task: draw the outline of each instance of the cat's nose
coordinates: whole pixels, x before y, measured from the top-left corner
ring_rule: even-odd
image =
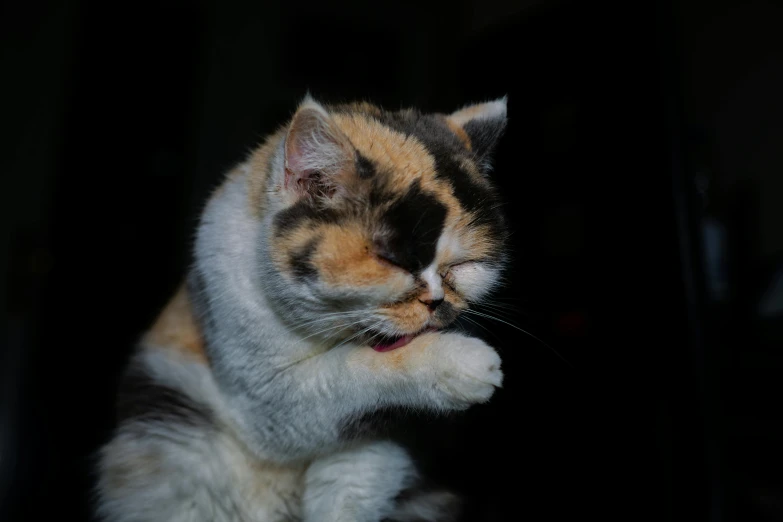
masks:
[[[437,308],[444,300],[443,298],[438,298],[440,299],[430,299],[420,300],[429,310],[430,312],[434,312]]]

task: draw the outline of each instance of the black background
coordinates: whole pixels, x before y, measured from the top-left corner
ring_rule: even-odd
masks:
[[[509,129],[498,150],[495,175],[510,218],[515,265],[497,303],[508,308],[499,316],[541,339],[488,319],[479,331],[503,356],[506,382],[491,403],[450,419],[422,420],[404,432],[430,476],[467,497],[465,520],[773,520],[783,518],[781,391],[781,316],[760,318],[756,304],[781,263],[783,103],[783,10],[769,2],[714,0],[650,2],[519,1],[287,3],[170,0],[152,3],[76,2],[5,2],[0,15],[2,46],[2,287],[0,377],[0,516],[1,520],[89,519],[92,454],[111,435],[115,381],[133,345],[181,280],[199,209],[224,172],[290,115],[307,90],[327,103],[365,98],[390,108],[411,106],[448,113],[464,104],[508,95]],[[722,224],[727,236],[725,295],[709,294],[702,239],[706,217]]]

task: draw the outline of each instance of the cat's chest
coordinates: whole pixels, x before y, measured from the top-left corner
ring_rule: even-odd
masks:
[[[228,497],[218,500],[230,512],[241,515],[240,520],[264,520],[285,522],[302,520],[301,502],[304,486],[305,465],[280,465],[259,461],[229,442],[223,449],[221,459],[231,477],[229,481],[232,485]]]

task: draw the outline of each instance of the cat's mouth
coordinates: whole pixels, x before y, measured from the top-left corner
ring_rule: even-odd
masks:
[[[381,352],[386,352],[400,348],[408,344],[418,336],[424,333],[437,331],[437,329],[433,327],[427,327],[415,333],[396,336],[385,335],[378,333],[370,333],[368,337],[370,346],[376,351]]]

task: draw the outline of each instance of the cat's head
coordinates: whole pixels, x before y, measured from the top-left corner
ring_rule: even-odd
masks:
[[[277,151],[270,163],[271,172],[266,194],[267,222],[264,233],[262,277],[275,305],[288,321],[311,335],[342,340],[352,336],[381,350],[397,347],[423,331],[447,327],[472,302],[482,299],[498,283],[503,263],[506,233],[496,194],[489,179],[490,157],[506,125],[506,98],[463,108],[451,114],[423,114],[410,110],[388,112],[368,104],[325,106],[307,97],[283,132]]]

